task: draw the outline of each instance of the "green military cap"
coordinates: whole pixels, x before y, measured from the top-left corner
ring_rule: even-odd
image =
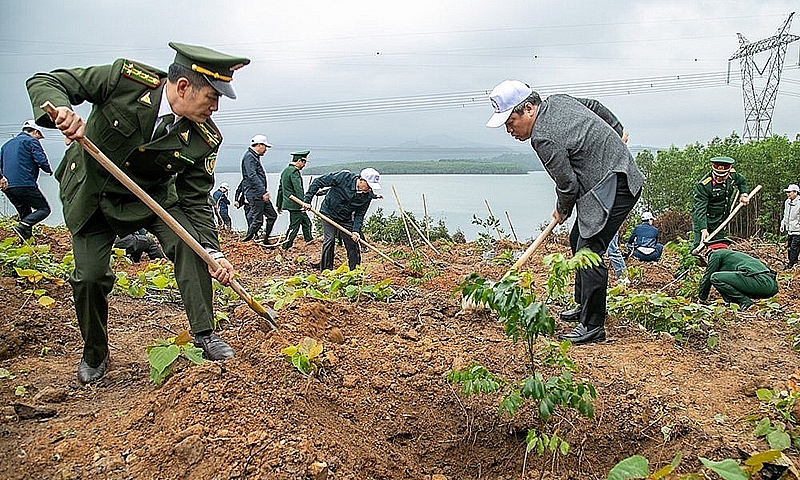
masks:
[[[292,157],[292,161],[294,162],[298,160],[306,158],[310,153],[310,151],[309,150],[306,150],[302,151],[294,152],[290,153]]]
[[[710,162],[716,164],[729,165],[733,165],[735,161],[734,160],[733,158],[725,156],[719,156],[711,158]]]
[[[233,56],[216,51],[206,47],[173,42],[169,42],[169,46],[176,51],[174,62],[203,75],[212,87],[219,93],[233,99],[237,98],[231,85],[234,71],[250,63],[249,58]]]

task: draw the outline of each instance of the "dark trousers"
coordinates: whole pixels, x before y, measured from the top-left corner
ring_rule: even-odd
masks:
[[[355,269],[361,262],[361,253],[358,243],[354,242],[350,236],[345,234],[326,222],[323,222],[323,238],[322,251],[320,265],[320,270],[330,269],[331,271],[334,267],[334,257],[335,243],[337,238],[341,238],[347,253],[348,261],[348,265],[351,270]],[[348,230],[352,230],[352,224],[341,224],[342,227]]]
[[[290,221],[286,236],[286,239],[283,245],[283,249],[287,250],[292,247],[294,240],[302,227],[303,238],[307,243],[313,239],[311,232],[311,222],[306,212],[298,210],[289,210]]]
[[[248,201],[250,208],[248,219],[248,230],[245,237],[256,237],[263,224],[265,228],[265,238],[269,237],[277,217],[277,213],[274,208],[270,200],[263,201],[261,197],[248,197]],[[263,223],[266,218],[266,224]]]
[[[72,234],[72,239],[75,267],[69,279],[72,286],[77,319],[84,343],[83,357],[90,366],[97,367],[108,354],[108,306],[107,297],[114,285],[115,276],[109,264],[111,251],[116,235],[99,208],[82,229]],[[159,218],[145,227],[157,237],[169,259],[174,262],[176,279],[192,333],[198,333],[213,329],[213,294],[211,277],[206,263]],[[193,237],[198,238],[197,233],[181,209],[176,206],[167,210]]]
[[[19,186],[17,187],[8,187],[4,192],[9,200],[18,212],[19,221],[30,226],[36,225],[50,215],[51,209],[46,199],[38,187],[32,186]]]
[[[746,275],[738,271],[720,271],[712,274],[710,278],[710,282],[718,291],[725,302],[731,303],[735,303],[741,306],[748,306],[753,303],[752,299],[769,298],[777,294],[778,290],[775,273],[773,272],[765,272],[753,275]]]
[[[150,260],[165,258],[164,254],[154,239],[147,235],[139,234],[134,233],[120,238],[114,244],[115,248],[124,249],[133,262],[138,263],[141,259],[142,254],[145,252]]]
[[[649,254],[642,253],[638,248],[634,248],[632,252],[633,257],[643,262],[653,262],[657,261],[661,258],[663,251],[663,244],[658,243],[653,247],[654,251]]]
[[[608,281],[608,268],[602,259],[600,265],[593,267],[583,268],[577,271],[575,282],[575,302],[581,306],[580,322],[589,329],[604,325],[606,317],[606,297]],[[588,248],[602,258],[608,247],[609,243],[619,229],[622,223],[634,206],[639,196],[631,193],[628,187],[627,177],[623,174],[617,174],[617,186],[615,200],[604,228],[597,234],[588,238],[581,237],[578,230],[578,222],[576,221],[570,234],[570,246],[573,254],[583,248]]]
[[[789,234],[787,238],[788,258],[788,263],[787,267],[791,268],[797,263],[800,252],[800,235],[795,235]]]

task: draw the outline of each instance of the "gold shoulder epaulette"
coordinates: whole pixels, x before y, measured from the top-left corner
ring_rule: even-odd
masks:
[[[700,182],[702,185],[706,185],[713,180],[712,179],[709,175],[709,177],[707,177]]]
[[[124,60],[121,71],[122,75],[136,82],[151,88],[155,88],[161,85],[161,80],[158,75],[129,60]]]
[[[208,121],[207,120],[204,124],[195,123],[195,127],[200,134],[203,139],[210,147],[215,149],[221,144],[222,138],[221,133],[217,130],[215,126]]]

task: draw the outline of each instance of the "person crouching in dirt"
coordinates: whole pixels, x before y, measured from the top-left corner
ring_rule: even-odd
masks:
[[[734,194],[737,189],[739,193],[739,201],[745,205],[749,202],[749,191],[745,177],[733,169],[734,159],[726,156],[711,157],[711,170],[695,185],[692,216],[693,238],[693,251],[702,242],[707,243],[725,238],[727,234],[724,229],[716,234],[713,239],[707,237],[724,221],[731,209]]]
[[[375,190],[381,189],[379,172],[372,168],[365,168],[359,173],[352,173],[346,170],[321,176],[314,180],[305,194],[303,200],[303,210],[311,209],[310,203],[312,199],[321,188],[330,187],[320,207],[319,211],[352,233],[348,237],[332,225],[323,221],[323,240],[321,256],[319,267],[321,271],[334,269],[334,250],[336,238],[342,238],[347,254],[349,268],[353,271],[361,262],[361,252],[359,246],[361,227]]]
[[[627,248],[636,259],[645,262],[654,262],[660,260],[663,250],[663,245],[657,242],[658,234],[658,229],[653,225],[654,217],[651,212],[644,212],[642,215],[642,222],[634,228],[626,243]]]
[[[556,183],[557,204],[551,216],[559,223],[563,223],[576,208],[577,217],[570,234],[570,246],[573,254],[583,248],[588,248],[602,258],[611,240],[639,198],[645,180],[623,140],[623,126],[611,111],[595,100],[576,98],[566,95],[552,95],[543,101],[527,84],[508,79],[495,87],[489,95],[495,111],[487,123],[488,127],[505,126],[506,131],[518,141],[529,141],[549,175]],[[580,322],[573,331],[560,337],[579,344],[605,340],[606,298],[608,283],[608,267],[602,262],[597,266],[580,269],[576,274],[575,287],[576,308],[561,314],[563,320]]]
[[[150,237],[144,229],[140,230],[122,237],[117,236],[114,243],[114,248],[125,250],[128,257],[135,263],[139,263],[143,254],[146,254],[150,260],[161,259],[166,257],[154,238]]]
[[[725,302],[738,304],[743,311],[748,309],[754,304],[753,299],[759,299],[770,298],[778,293],[778,286],[775,273],[759,260],[744,253],[730,250],[726,242],[717,242],[709,245],[706,252],[708,265],[700,284],[698,297],[702,301],[707,301],[712,285],[716,288]]]

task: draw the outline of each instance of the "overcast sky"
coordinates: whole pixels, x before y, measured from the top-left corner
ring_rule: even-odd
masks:
[[[224,98],[215,118],[226,139],[221,157],[239,158],[253,134],[264,133],[276,147],[270,155],[279,160],[290,150],[309,148],[320,160],[359,154],[369,149],[402,146],[424,150],[425,145],[495,145],[529,153],[531,148],[512,139],[503,130],[484,127],[492,109],[484,94],[505,78],[520,79],[545,94],[562,93],[585,95],[589,92],[613,110],[630,133],[632,144],[662,147],[705,141],[743,131],[743,105],[738,61],[730,63],[734,78],[730,85],[723,82],[729,58],[739,47],[737,31],[752,41],[772,36],[798,4],[797,0],[705,1],[503,1],[329,1],[253,2],[189,0],[136,1],[92,0],[40,0],[29,5],[5,5],[0,27],[0,133],[4,141],[31,115],[24,82],[31,74],[56,68],[104,64],[122,56],[165,69],[175,54],[166,44],[170,40],[204,45],[253,59],[250,65],[236,72],[234,86],[239,97],[235,102]],[[793,138],[800,129],[800,41],[789,45],[772,130]],[[650,77],[672,77],[674,84],[658,78],[651,82],[656,93],[645,93],[633,82]],[[353,108],[376,109],[375,101],[392,98],[395,105],[359,115]],[[49,132],[44,144],[49,153],[59,150],[58,133]],[[471,98],[475,101],[434,102],[437,94],[443,99]],[[797,17],[789,32],[800,33]],[[685,89],[692,80],[699,86]]]

